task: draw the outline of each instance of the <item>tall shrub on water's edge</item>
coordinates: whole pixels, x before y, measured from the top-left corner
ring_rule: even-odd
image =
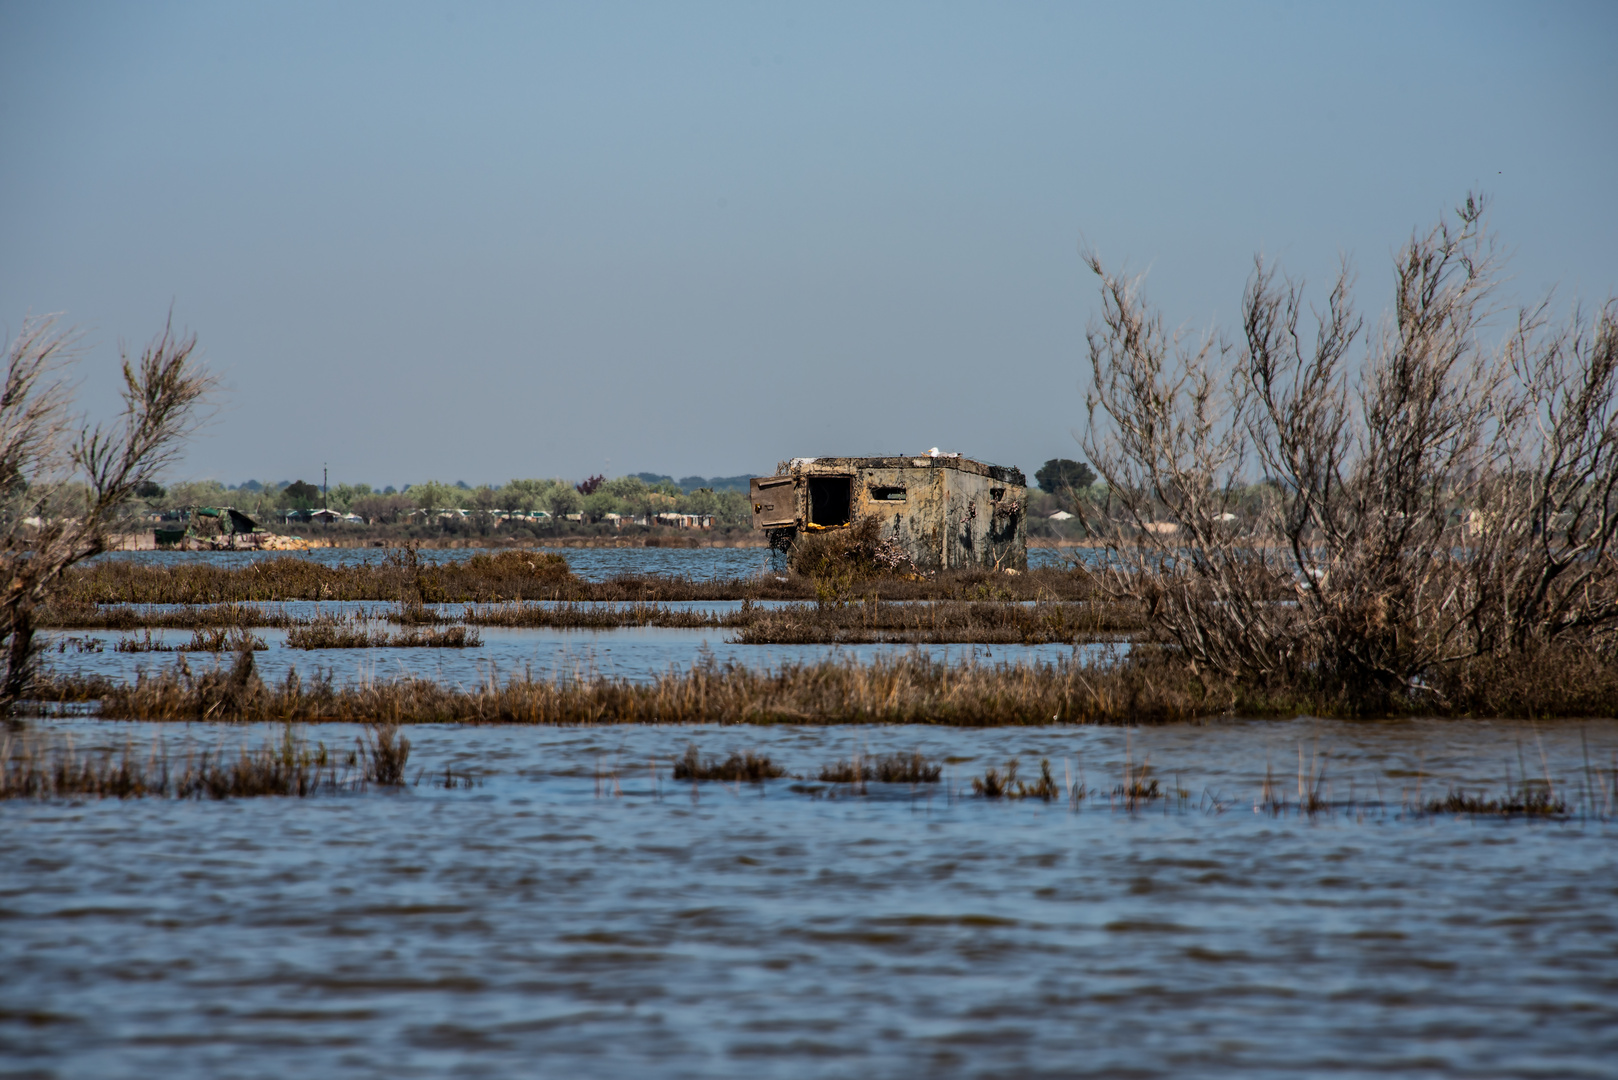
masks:
[[[113,427],[85,424],[72,415],[73,391],[61,372],[75,357],[75,337],[48,318],[27,321],[7,352],[4,391],[0,395],[0,583],[0,641],[6,649],[6,672],[0,687],[0,715],[9,715],[13,704],[29,690],[35,668],[34,614],[58,590],[65,569],[106,549],[109,533],[139,489],[176,458],[184,437],[197,425],[199,409],[216,382],[197,364],[195,336],[176,336],[168,325],[135,361],[123,359],[123,411]]]
[[[1101,279],[1102,311],[1087,333],[1091,379],[1085,448],[1111,490],[1106,507],[1090,521],[1110,549],[1102,580],[1112,592],[1140,597],[1156,630],[1198,668],[1261,683],[1306,679],[1372,702],[1471,656],[1514,654],[1618,627],[1618,577],[1612,555],[1618,480],[1618,305],[1609,300],[1592,318],[1576,311],[1565,327],[1551,327],[1546,303],[1517,313],[1513,331],[1499,348],[1482,343],[1500,270],[1479,199],[1470,196],[1450,219],[1411,239],[1396,256],[1394,308],[1371,335],[1353,309],[1351,269],[1342,267],[1310,332],[1301,330],[1302,283],[1280,277],[1260,259],[1242,300],[1243,342],[1239,348],[1211,333],[1193,342],[1165,331],[1161,315],[1142,300],[1138,281],[1110,274],[1093,252],[1085,260]]]

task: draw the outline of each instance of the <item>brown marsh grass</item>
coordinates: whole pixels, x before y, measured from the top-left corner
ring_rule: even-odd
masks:
[[[909,602],[881,602],[873,596],[860,603],[828,606],[756,609],[728,623],[738,629],[734,641],[747,644],[866,643],[938,644],[953,643],[1011,644],[1063,643],[1126,636],[1144,629],[1144,617],[1137,605],[1125,603],[1071,603],[1042,600],[1030,605],[1014,602],[944,600]]]
[[[544,603],[509,601],[493,604],[468,604],[459,612],[410,600],[369,615],[403,626],[461,625],[518,628],[608,629],[624,627],[733,628],[735,641],[745,644],[866,643],[946,644],[951,643],[1004,644],[1050,643],[1127,637],[1145,628],[1143,613],[1137,605],[1121,602],[1068,602],[1043,598],[1030,604],[1013,601],[953,600],[884,601],[873,594],[857,602],[763,608],[744,598],[740,611],[718,612],[679,609],[656,601],[565,601]],[[296,616],[258,604],[227,604],[159,609],[151,606],[77,604],[48,611],[47,624],[59,628],[104,627],[112,629],[262,626],[293,629],[298,640],[332,637],[324,622],[334,615]],[[376,635],[354,632],[344,636],[367,648]]]
[[[250,652],[238,654],[233,668],[193,672],[182,653],[176,665],[122,684],[97,677],[45,676],[32,696],[40,702],[99,701],[103,717],[148,720],[205,719],[571,724],[914,724],[966,726],[1065,724],[1155,724],[1222,717],[1347,717],[1404,715],[1551,719],[1618,716],[1618,666],[1585,649],[1566,648],[1538,655],[1530,662],[1480,659],[1453,669],[1451,677],[1392,700],[1393,707],[1371,715],[1361,711],[1359,702],[1302,682],[1244,685],[1201,673],[1162,647],[1136,644],[1125,657],[1028,663],[943,662],[918,652],[863,663],[845,658],[760,669],[705,660],[642,683],[607,677],[543,678],[524,672],[466,687],[409,677],[339,684],[327,674],[306,679],[293,672],[273,687],[258,679]]]
[[[90,603],[54,604],[41,609],[37,624],[43,628],[60,629],[91,628],[117,630],[148,628],[188,629],[228,626],[283,628],[298,625],[305,621],[286,612],[257,604],[231,603],[161,609],[138,605],[101,605]]]
[[[628,604],[566,602],[544,605],[511,603],[481,607],[468,606],[460,620],[466,625],[519,628],[570,628],[601,629],[634,626],[697,628],[729,625],[732,618],[701,611],[679,610],[655,603],[635,602]]]
[[[202,559],[163,565],[108,558],[66,572],[55,605],[64,620],[97,604],[247,604],[291,600],[387,601],[405,603],[495,603],[518,600],[564,600],[591,603],[662,603],[672,601],[767,599],[823,600],[815,578],[796,573],[703,581],[669,576],[626,574],[595,583],[573,577],[563,556],[522,550],[477,554],[461,562],[428,563],[407,547],[368,562],[336,567],[295,555],[260,559],[246,565],[221,565]],[[1091,597],[1090,576],[1083,571],[1046,568],[1012,576],[981,569],[946,571],[929,576],[876,578],[861,582],[857,592],[842,597],[873,595],[881,599],[1030,600],[1045,597],[1080,601]]]
[[[153,637],[150,629],[145,630],[142,635],[125,637],[116,642],[114,651],[128,653],[157,652],[202,652],[215,653],[266,650],[268,646],[264,639],[254,636],[244,627],[219,627],[209,628],[197,627],[188,641],[171,645]]]
[[[138,676],[134,683],[65,679],[41,682],[36,698],[46,701],[100,700],[99,714],[110,719],[191,720],[210,718],[253,720],[521,723],[542,724],[683,723],[906,723],[973,726],[1017,724],[1147,722],[1191,719],[1198,715],[1198,700],[1190,690],[1158,683],[1161,676],[1136,665],[1109,669],[1072,664],[1005,666],[942,663],[920,655],[882,659],[869,664],[838,660],[761,670],[703,662],[643,684],[608,678],[549,680],[522,674],[465,688],[417,678],[338,684],[327,673],[305,678],[294,672],[273,686],[258,680],[249,662],[245,679],[219,668],[198,673],[183,664]]]
[[[322,649],[409,647],[464,648],[482,646],[483,642],[477,630],[462,626],[447,627],[410,625],[395,634],[383,628],[370,628],[364,619],[356,615],[320,614],[307,625],[295,627],[288,631],[285,647],[309,650]]]
[[[64,577],[60,602],[66,606],[105,603],[140,604],[191,604],[254,603],[284,600],[382,600],[426,602],[486,601],[547,596],[575,579],[562,556],[517,550],[475,555],[463,561],[435,564],[420,560],[413,548],[398,549],[375,561],[334,567],[310,559],[291,556],[258,560],[245,565],[225,566],[201,560],[164,565],[109,559],[78,567]]]

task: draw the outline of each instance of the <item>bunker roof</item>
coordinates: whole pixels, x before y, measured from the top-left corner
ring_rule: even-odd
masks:
[[[776,470],[778,475],[801,469],[813,472],[840,472],[862,469],[953,469],[987,477],[1005,483],[1026,487],[1026,476],[1020,469],[981,462],[956,454],[922,455],[908,456],[830,457],[801,457],[779,463]]]

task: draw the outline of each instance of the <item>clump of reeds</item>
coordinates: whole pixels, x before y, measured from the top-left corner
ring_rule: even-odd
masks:
[[[37,737],[9,738],[0,746],[0,798],[137,797],[208,798],[216,799],[263,796],[308,796],[319,793],[403,784],[410,743],[398,735],[396,726],[372,725],[357,747],[341,759],[322,743],[311,745],[291,723],[284,726],[280,740],[233,752],[189,749],[181,759],[171,754],[161,740],[154,739],[143,755],[130,741],[121,751],[77,752],[70,737],[53,745]]]
[[[145,630],[142,635],[122,638],[115,645],[115,651],[130,653],[155,652],[239,652],[243,650],[264,650],[268,648],[267,643],[244,628],[217,627],[207,628],[199,626],[188,641],[171,645],[153,637],[150,629]]]
[[[987,768],[983,776],[972,778],[972,787],[975,793],[983,797],[992,799],[1005,798],[1017,799],[1037,798],[1047,802],[1062,796],[1063,788],[1054,780],[1048,759],[1042,759],[1039,779],[1031,783],[1018,779],[1019,760],[1013,757],[1007,763],[1003,771],[992,766]]]
[[[419,601],[399,603],[384,614],[386,621],[406,626],[439,625],[454,621],[455,617],[437,609],[429,607]]]
[[[483,643],[478,631],[462,626],[439,627],[411,624],[397,633],[391,633],[384,628],[369,627],[360,615],[339,615],[323,614],[316,617],[307,625],[289,630],[285,647],[309,650],[322,649],[405,647],[429,647],[452,648],[480,647]]]
[[[1515,791],[1502,797],[1488,798],[1480,794],[1469,794],[1463,789],[1451,790],[1444,799],[1434,799],[1425,806],[1429,813],[1480,814],[1506,816],[1559,817],[1568,815],[1568,804],[1546,788]]]
[[[508,603],[490,607],[467,607],[461,619],[462,624],[517,628],[537,628],[546,627],[600,629],[634,626],[689,628],[717,627],[735,622],[735,616],[724,616],[702,611],[679,610],[655,603],[636,602],[627,604],[565,602],[556,604],[534,604]]]
[[[1126,772],[1126,781],[1114,788],[1112,795],[1127,805],[1142,801],[1154,800],[1163,796],[1159,780],[1146,774],[1150,766],[1143,766],[1141,770],[1131,775]]]
[[[411,746],[410,741],[401,735],[397,723],[381,723],[369,725],[369,742],[361,741],[366,761],[366,779],[383,786],[399,786],[403,784]]]
[[[154,638],[149,628],[142,635],[126,637],[115,643],[115,652],[134,653],[173,650],[160,639]]]
[[[723,760],[702,758],[695,744],[691,744],[682,758],[675,761],[673,768],[673,780],[742,782],[760,783],[765,780],[778,778],[786,775],[785,769],[773,763],[767,755],[758,755],[750,751],[739,752],[733,751]]]
[[[481,647],[483,643],[481,636],[476,629],[460,626],[437,628],[409,628],[388,638],[387,647],[473,648]]]
[[[384,647],[390,642],[390,635],[386,628],[369,628],[362,619],[353,616],[322,613],[313,619],[309,625],[290,629],[284,642],[286,647],[306,650]]]
[[[840,760],[822,767],[818,777],[821,781],[835,783],[850,783],[873,782],[902,784],[937,783],[942,775],[942,765],[929,761],[919,750],[908,754],[899,752],[873,757],[856,756],[850,760]]]

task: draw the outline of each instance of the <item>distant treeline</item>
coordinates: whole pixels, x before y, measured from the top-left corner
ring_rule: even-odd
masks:
[[[751,525],[748,485],[753,474],[718,477],[687,476],[677,479],[665,474],[642,472],[610,479],[597,475],[575,482],[557,478],[514,479],[501,486],[431,481],[377,489],[366,483],[335,482],[323,493],[319,484],[302,480],[263,482],[253,479],[231,487],[212,480],[163,486],[147,483],[139,493],[149,511],[173,513],[200,506],[231,506],[266,524],[275,522],[286,512],[327,507],[377,525],[424,523],[420,510],[431,516],[450,509],[473,515],[542,511],[560,519],[577,513],[589,521],[603,521],[609,513],[648,521],[660,513],[712,515],[718,527]],[[1045,535],[1053,526],[1045,520],[1057,510],[1077,510],[1077,504],[1104,497],[1104,489],[1091,489],[1095,476],[1084,464],[1055,458],[1040,471],[1039,487],[1027,491],[1035,535]]]
[[[148,485],[140,493],[149,510],[172,513],[196,506],[230,506],[267,523],[289,510],[306,510],[324,505],[341,512],[357,514],[371,524],[405,524],[417,510],[431,517],[443,511],[463,511],[470,515],[544,512],[560,518],[579,513],[587,520],[601,521],[610,513],[649,520],[661,513],[713,515],[716,525],[750,525],[751,511],[747,501],[746,477],[715,478],[712,484],[729,484],[728,489],[704,484],[686,488],[686,482],[704,479],[690,476],[679,482],[653,473],[613,478],[592,477],[579,483],[553,478],[514,479],[501,486],[430,481],[378,490],[365,483],[336,483],[323,494],[319,485],[300,480],[270,484],[251,481],[231,488],[212,480],[164,486]]]

